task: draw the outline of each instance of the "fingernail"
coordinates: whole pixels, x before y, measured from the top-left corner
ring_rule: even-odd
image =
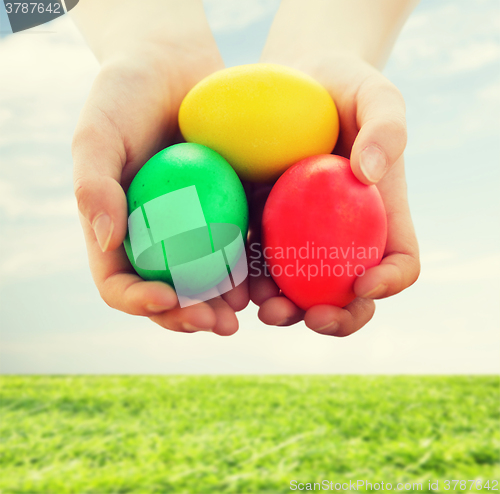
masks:
[[[333,321],[319,328],[315,329],[316,332],[326,332],[327,329],[328,334],[335,334],[338,330],[340,326],[340,325],[337,321]]]
[[[369,145],[360,153],[360,168],[366,178],[371,182],[376,183],[382,178],[386,171],[388,164],[385,154],[377,147],[373,145]]]
[[[114,226],[112,221],[110,217],[106,214],[100,214],[94,221],[92,226],[94,230],[98,243],[102,251],[105,252],[109,245]]]
[[[387,288],[387,284],[381,283],[365,294],[360,297],[363,298],[376,298],[382,296],[385,292]]]
[[[281,326],[286,325],[287,321],[288,323],[289,318],[287,316],[287,318],[280,320],[277,324],[276,322],[276,326]]]
[[[146,304],[146,309],[152,312],[163,312],[172,308],[174,307],[170,306],[163,306],[152,304],[148,304],[147,306]]]
[[[209,328],[200,328],[190,324],[191,323],[183,322],[182,325],[183,329],[190,332],[203,331],[207,332],[211,332],[212,330]]]

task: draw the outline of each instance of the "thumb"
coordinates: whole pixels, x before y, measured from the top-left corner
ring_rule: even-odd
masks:
[[[92,227],[97,241],[103,252],[113,250],[120,246],[124,239],[127,229],[127,203],[125,194],[120,184],[122,170],[126,159],[126,155],[123,143],[117,131],[103,115],[95,109],[90,110],[84,109],[73,138],[72,151],[74,166],[74,190],[80,212]]]
[[[406,145],[407,137],[404,100],[398,89],[389,81],[378,72],[364,81],[357,94],[357,112],[356,117],[359,130],[351,151],[351,166],[354,174],[362,182],[366,184],[377,183],[402,154]]]

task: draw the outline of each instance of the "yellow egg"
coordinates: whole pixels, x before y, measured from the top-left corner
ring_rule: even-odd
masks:
[[[334,102],[324,87],[310,77],[297,70],[274,64],[252,64],[233,67],[219,71],[199,82],[185,97],[179,111],[179,127],[186,141],[208,146],[223,156],[233,167],[241,179],[257,182],[271,182],[278,178],[289,166],[308,156],[331,153],[337,140],[339,129],[338,115]]]

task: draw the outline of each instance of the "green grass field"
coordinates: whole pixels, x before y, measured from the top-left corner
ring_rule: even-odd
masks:
[[[365,480],[372,482],[391,482],[395,491],[397,482],[423,482],[423,492],[429,492],[428,479],[439,480],[439,492],[446,492],[443,480],[450,479],[499,479],[499,377],[471,377],[395,376],[282,376],[224,377],[220,376],[110,377],[4,377],[0,379],[0,490],[1,494],[20,493],[274,493],[299,492],[290,490],[290,481],[306,482]]]

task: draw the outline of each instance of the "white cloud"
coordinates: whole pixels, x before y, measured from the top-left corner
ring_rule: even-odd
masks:
[[[83,235],[80,225],[75,217],[75,221],[67,221],[63,224],[59,223],[53,224],[46,222],[25,225],[14,228],[3,228],[2,237],[2,256],[0,260],[0,277],[2,284],[7,284],[13,280],[32,279],[51,274],[72,271],[79,269],[87,269],[87,259]]]
[[[98,70],[98,64],[68,15],[64,16],[49,24],[51,33],[18,33],[0,40],[0,66],[2,70],[0,81],[0,217],[2,221],[2,256],[0,260],[1,283],[8,284],[11,280],[32,279],[50,274],[86,268],[87,260],[71,180],[71,166],[70,143],[76,120],[92,81]]]
[[[442,67],[442,71],[447,74],[452,74],[459,72],[474,70],[495,62],[500,62],[500,43],[489,41],[473,43],[467,46],[463,46],[453,49],[450,54],[450,61]]]
[[[236,335],[226,338],[206,333],[192,335],[175,333],[165,330],[142,318],[128,318],[120,314],[116,314],[114,330],[107,326],[89,328],[79,333],[63,331],[20,339],[3,340],[0,345],[4,354],[2,372],[47,373],[154,373],[222,374],[299,373],[352,373],[357,374],[404,373],[494,373],[500,370],[494,349],[500,340],[494,332],[479,337],[460,318],[452,318],[437,332],[431,327],[419,327],[419,320],[401,327],[382,318],[357,334],[345,339],[326,337],[313,333],[302,324],[289,328],[276,328],[266,327],[256,319],[256,308],[252,305],[242,315],[242,327]]]
[[[204,0],[204,4],[210,26],[215,33],[231,32],[240,30],[259,20],[263,19],[276,11],[279,5],[279,0]]]
[[[0,153],[3,146],[19,143],[69,143],[75,123],[75,113],[83,104],[85,95],[99,67],[97,62],[69,17],[64,15],[50,24],[54,33],[17,33],[0,40],[0,66],[2,70],[0,81]]]
[[[1,126],[6,123],[11,119],[13,115],[11,111],[5,108],[0,108],[0,126]]]
[[[491,255],[483,256],[473,259],[465,260],[442,266],[432,266],[431,263],[422,262],[422,269],[421,282],[429,282],[448,283],[459,282],[466,283],[471,281],[484,280],[496,280],[500,279],[500,254],[493,254]]]
[[[420,259],[423,265],[425,265],[449,260],[457,257],[457,253],[453,251],[447,250],[440,250],[438,251],[425,251],[420,253]]]
[[[68,218],[66,217],[75,218],[77,215],[77,210],[76,201],[73,195],[68,194],[60,198],[55,198],[37,199],[37,197],[29,196],[21,187],[17,187],[13,184],[5,181],[0,181],[0,212],[3,212],[7,218],[18,220],[22,218],[28,218],[32,219],[57,217]]]
[[[419,279],[419,283],[455,283],[460,282],[464,283],[476,281],[487,280],[493,281],[500,280],[500,254],[496,253],[469,258],[466,258],[458,252],[453,250],[434,250],[428,249],[424,246],[421,246],[421,275]]]
[[[479,90],[476,94],[476,98],[479,102],[489,104],[491,109],[491,106],[493,103],[497,107],[500,103],[500,78],[495,81],[487,84]],[[498,111],[496,115],[498,118]]]
[[[498,62],[500,55],[500,45],[497,35],[500,22],[500,13],[497,2],[492,1],[484,2],[483,5],[467,2],[452,2],[448,1],[431,8],[422,2],[421,8],[411,15],[403,29],[391,57],[393,62],[392,69],[402,75],[406,72],[413,78],[431,78],[449,76],[479,69]]]

